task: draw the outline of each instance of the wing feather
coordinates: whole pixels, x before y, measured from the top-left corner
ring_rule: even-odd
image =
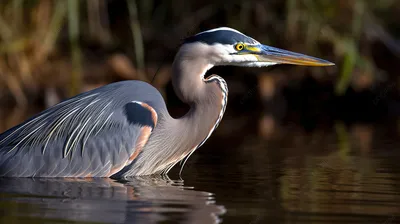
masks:
[[[98,94],[89,92],[78,96],[73,100],[67,100],[43,112],[23,123],[7,131],[0,135],[0,176],[109,176],[121,171],[132,162],[132,158],[136,157],[147,141],[157,122],[157,112],[146,103],[138,101],[114,101],[107,97],[107,93]]]

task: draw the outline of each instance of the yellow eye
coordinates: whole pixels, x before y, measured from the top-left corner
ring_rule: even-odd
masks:
[[[237,45],[236,43],[235,49],[239,51],[243,50],[244,48],[244,44],[240,43],[238,43]]]

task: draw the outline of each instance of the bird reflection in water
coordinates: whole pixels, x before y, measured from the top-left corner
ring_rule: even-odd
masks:
[[[157,223],[161,221],[178,221],[184,223],[219,223],[219,215],[225,214],[225,208],[215,204],[212,193],[196,191],[190,187],[184,186],[183,181],[174,181],[166,177],[156,177],[137,177],[117,181],[106,178],[83,179],[75,178],[64,179],[18,178],[0,178],[0,185],[1,198],[0,207],[2,214],[1,221],[27,221],[27,217],[32,221],[52,221],[59,220],[110,223]]]

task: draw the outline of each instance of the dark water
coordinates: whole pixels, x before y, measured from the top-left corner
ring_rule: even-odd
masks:
[[[300,126],[289,124],[279,125],[275,120],[267,116],[260,117],[243,115],[243,119],[227,114],[217,131],[204,146],[189,159],[181,176],[182,180],[178,177],[179,166],[172,170],[169,177],[152,177],[134,178],[122,181],[107,179],[0,179],[0,204],[1,222],[6,223],[82,222],[89,223],[278,223],[400,223],[400,141],[396,141],[400,134],[396,122],[387,125],[359,124],[348,126],[338,122],[327,128],[317,128],[311,131],[306,131]]]

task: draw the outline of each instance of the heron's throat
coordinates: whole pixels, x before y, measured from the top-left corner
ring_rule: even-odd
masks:
[[[197,103],[205,99],[207,94],[206,90],[207,90],[206,86],[207,84],[204,79],[205,73],[214,66],[208,62],[209,61],[199,58],[193,58],[182,56],[178,53],[172,66],[172,82],[175,92],[181,101],[190,105]]]

